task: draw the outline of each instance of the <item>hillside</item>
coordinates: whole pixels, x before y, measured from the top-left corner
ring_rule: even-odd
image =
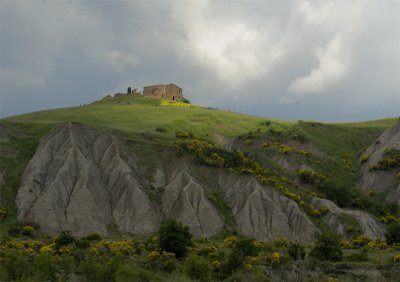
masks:
[[[17,225],[33,225],[39,233],[55,236],[68,229],[75,236],[81,237],[94,233],[110,238],[143,237],[156,233],[163,219],[173,218],[189,227],[190,232],[197,238],[207,237],[219,240],[233,234],[268,242],[285,238],[292,242],[307,244],[315,243],[315,235],[329,230],[342,235],[344,240],[355,241],[362,237],[379,242],[384,239],[389,225],[400,220],[400,205],[397,197],[400,193],[399,164],[400,130],[397,118],[354,123],[323,123],[312,121],[288,121],[257,117],[179,103],[166,103],[156,99],[137,97],[118,97],[78,107],[44,111],[7,118],[0,121],[0,173],[2,220],[1,236],[8,234]]]
[[[9,118],[2,120],[2,155],[1,170],[6,180],[3,189],[2,206],[7,208],[10,220],[15,218],[14,200],[19,185],[24,187],[26,179],[34,176],[27,176],[28,167],[20,185],[19,176],[34,152],[40,155],[40,148],[35,149],[39,139],[60,123],[68,120],[89,126],[82,129],[77,124],[78,137],[92,131],[90,127],[97,128],[96,136],[107,130],[105,136],[118,140],[120,148],[127,159],[136,158],[137,165],[130,165],[130,170],[136,173],[137,177],[143,178],[142,173],[134,171],[138,166],[147,171],[147,178],[154,178],[158,168],[169,164],[162,164],[161,155],[155,157],[154,152],[176,151],[174,143],[183,144],[198,139],[214,143],[213,148],[230,152],[241,152],[262,165],[264,172],[245,172],[244,174],[267,179],[258,183],[271,186],[285,196],[293,194],[289,199],[310,204],[313,195],[327,198],[344,208],[352,208],[368,210],[378,216],[382,211],[372,203],[384,196],[378,193],[373,198],[365,198],[356,187],[358,174],[358,160],[363,152],[383,131],[396,123],[396,118],[371,122],[331,124],[297,121],[285,121],[255,117],[213,109],[198,107],[185,107],[161,106],[158,99],[135,97],[119,97],[79,107],[38,112]],[[202,172],[194,178],[200,181],[208,173],[217,175],[233,169],[240,174],[240,168],[230,168],[226,165],[204,165],[204,160],[189,157],[193,152],[189,149],[184,154],[169,156],[168,161],[189,167],[194,170],[203,167],[213,168],[216,172]],[[329,178],[330,189],[320,187],[299,181],[298,171],[303,168],[317,172]],[[83,155],[93,141],[85,140],[80,149]],[[37,156],[35,169],[48,162]],[[176,138],[176,132],[190,135],[183,138]],[[55,146],[47,144],[48,136],[40,142],[44,146]],[[207,191],[208,197],[221,191]],[[152,184],[146,183],[145,194]],[[307,213],[307,208],[300,206],[300,210]],[[199,144],[197,149],[210,146]],[[65,135],[62,139],[72,138],[69,134]],[[56,128],[50,136],[58,133]],[[47,173],[58,175],[57,171]],[[217,177],[213,182],[219,182]],[[298,200],[297,196],[305,199]],[[144,181],[136,179],[139,183]],[[31,187],[29,180],[27,186]]]

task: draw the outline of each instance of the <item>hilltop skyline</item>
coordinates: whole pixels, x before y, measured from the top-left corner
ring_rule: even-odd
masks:
[[[333,121],[367,120],[398,116],[400,111],[400,3],[396,1],[361,0],[351,1],[308,1],[304,0],[282,1],[159,1],[12,1],[0,1],[0,51],[0,118],[50,108],[76,106],[98,100],[108,94],[125,91],[129,86],[140,90],[147,85],[173,83],[183,88],[183,95],[195,104],[220,108],[252,115],[290,119]]]

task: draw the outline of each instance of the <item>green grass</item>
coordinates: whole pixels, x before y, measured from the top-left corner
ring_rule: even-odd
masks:
[[[129,132],[150,132],[164,135],[170,137],[174,136],[176,131],[189,131],[200,136],[212,139],[217,134],[227,137],[233,137],[256,129],[265,119],[251,116],[199,107],[178,108],[158,106],[159,100],[150,98],[132,97],[125,97],[102,102],[98,102],[85,106],[44,111],[11,117],[4,120],[11,122],[29,123],[40,124],[56,124],[63,121],[75,121],[98,127],[107,127]],[[161,134],[158,128],[163,128],[166,132]]]
[[[51,125],[10,123],[2,121],[1,124],[6,125],[9,133],[8,138],[0,140],[0,171],[4,172],[5,183],[1,188],[0,206],[6,209],[7,213],[5,220],[1,222],[0,229],[0,233],[1,237],[6,234],[8,227],[15,224],[16,216],[15,198],[20,184],[20,179],[25,167],[34,154],[40,138],[46,134],[51,129]]]

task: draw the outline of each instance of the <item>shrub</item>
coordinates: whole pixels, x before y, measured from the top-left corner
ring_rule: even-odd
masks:
[[[388,244],[400,243],[400,223],[396,222],[395,223],[391,223],[387,228],[387,231],[385,235],[386,240]]]
[[[168,131],[164,128],[162,127],[156,127],[156,131],[162,133],[164,133]]]
[[[102,240],[102,236],[96,233],[91,233],[93,234],[88,235],[82,239],[85,239],[89,241],[100,241]]]
[[[55,261],[53,256],[47,253],[41,253],[36,257],[34,262],[35,268],[35,272],[34,277],[39,281],[56,281],[58,271],[56,265],[55,266]]]
[[[78,273],[80,274],[89,281],[97,281],[102,282],[102,281],[106,282],[115,280],[116,273],[122,265],[122,256],[116,254],[116,256],[109,258],[102,259],[97,257],[91,256],[87,256],[80,264],[78,268]]]
[[[191,254],[185,259],[183,267],[183,272],[191,278],[194,279],[202,281],[209,281],[211,278],[212,265],[205,259],[195,254]]]
[[[17,237],[21,235],[22,234],[22,230],[20,226],[13,226],[9,228],[8,233],[9,235],[13,237]]]
[[[238,250],[244,257],[249,256],[257,256],[259,251],[257,247],[253,244],[254,240],[252,239],[242,239],[235,242],[234,248]]]
[[[366,236],[362,235],[359,236],[355,239],[352,241],[352,244],[354,248],[358,248],[366,246],[370,241],[371,243],[371,239]]]
[[[340,235],[338,234],[327,232],[325,232],[320,234],[316,234],[317,241],[314,248],[311,251],[309,255],[323,261],[341,261],[343,258],[343,254],[340,248]]]
[[[33,265],[31,261],[28,256],[21,255],[18,251],[10,251],[6,257],[2,258],[0,271],[1,275],[1,281],[20,281],[32,276]]]
[[[228,257],[227,261],[222,265],[222,269],[224,273],[229,275],[230,274],[243,266],[244,258],[243,254],[239,249],[234,247]]]
[[[21,228],[22,235],[30,237],[33,237],[35,230],[35,228],[29,225],[26,225]]]
[[[297,174],[301,182],[314,185],[320,188],[324,188],[328,183],[328,179],[325,175],[321,173],[317,173],[307,169],[301,169],[297,171]]]
[[[348,260],[353,261],[359,262],[368,261],[368,254],[367,249],[363,248],[360,252],[353,253],[349,256],[347,258]]]
[[[166,219],[161,222],[160,228],[158,232],[159,240],[159,246],[160,250],[173,253],[179,258],[185,256],[187,251],[187,247],[191,245],[192,236],[189,231],[189,228],[180,223],[173,219]]]
[[[278,237],[280,238],[276,238],[273,242],[274,245],[279,248],[287,248],[290,244],[289,240],[288,239],[283,237]]]
[[[400,255],[395,256],[393,258],[393,262],[396,263],[400,263]]]
[[[57,237],[56,238],[54,242],[57,249],[61,248],[63,246],[68,245],[74,243],[75,239],[71,234],[71,232],[69,231],[62,231],[60,235]]]
[[[382,159],[371,168],[371,170],[388,170],[396,168],[400,166],[400,150],[392,148],[390,149],[385,149],[384,154]]]
[[[289,256],[295,260],[301,259],[304,260],[305,256],[305,250],[303,246],[302,246],[298,243],[291,243],[288,249],[288,252]]]
[[[223,242],[223,246],[226,247],[230,248],[231,247],[235,244],[238,239],[236,236],[232,235],[227,237],[226,237]]]

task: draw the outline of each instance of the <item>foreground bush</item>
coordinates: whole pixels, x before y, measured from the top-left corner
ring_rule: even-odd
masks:
[[[191,233],[189,232],[189,228],[180,223],[173,219],[166,219],[161,222],[160,228],[158,232],[159,240],[159,246],[160,250],[168,252],[173,253],[178,257],[183,257],[186,255],[188,246],[192,245],[191,241],[192,237]]]
[[[343,253],[340,247],[340,235],[338,234],[326,232],[316,235],[317,241],[315,247],[311,251],[309,255],[323,261],[342,261],[343,257]]]
[[[202,281],[210,281],[212,268],[209,262],[205,259],[195,254],[190,254],[185,260],[183,268],[183,272],[191,278],[194,279]]]
[[[393,223],[389,225],[387,229],[387,233],[385,235],[386,240],[388,244],[399,243],[400,243],[400,223]]]

